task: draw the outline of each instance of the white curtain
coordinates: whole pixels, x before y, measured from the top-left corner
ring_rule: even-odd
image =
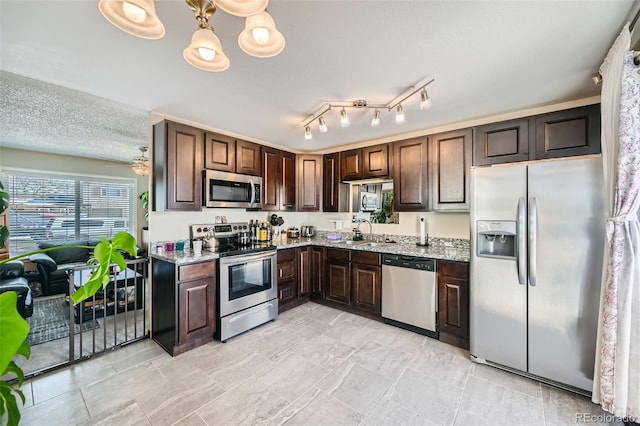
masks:
[[[629,51],[630,35],[627,24],[615,42],[601,67],[603,79],[601,107],[602,111],[602,147],[605,177],[605,193],[609,215],[606,225],[607,237],[603,272],[593,394],[592,401],[601,404],[603,409],[617,416],[636,422],[640,421],[640,225],[638,221],[640,204],[640,68],[634,64],[634,52]]]

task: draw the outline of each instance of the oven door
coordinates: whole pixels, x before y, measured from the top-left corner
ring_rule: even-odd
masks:
[[[254,254],[225,257],[220,259],[220,313],[222,317],[273,299],[277,298],[276,263],[277,251],[269,251]]]

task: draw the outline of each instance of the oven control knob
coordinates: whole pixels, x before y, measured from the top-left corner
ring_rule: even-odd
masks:
[[[209,229],[206,227],[205,227],[201,230],[204,232],[208,232]]]
[[[198,227],[196,230],[196,232],[200,233],[201,231],[202,233],[202,228]]]
[[[238,227],[237,226],[233,226],[233,229],[234,231],[238,229]]]

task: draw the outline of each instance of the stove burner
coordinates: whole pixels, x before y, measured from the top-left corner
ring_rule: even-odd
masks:
[[[226,257],[266,251],[272,250],[276,250],[277,247],[268,242],[259,243],[253,242],[246,245],[240,244],[238,236],[239,233],[248,231],[248,223],[211,224],[198,224],[190,226],[190,239],[201,238],[205,239],[209,238],[213,235],[217,241],[217,245],[210,249],[205,249],[205,251],[218,254],[222,257]]]

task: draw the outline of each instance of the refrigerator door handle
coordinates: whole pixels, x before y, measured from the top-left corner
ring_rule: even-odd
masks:
[[[537,241],[537,202],[535,197],[531,197],[529,201],[529,233],[528,231],[529,239],[529,284],[532,286],[536,286],[537,277],[536,272],[537,254],[537,249],[536,245]]]
[[[526,280],[525,274],[526,264],[525,254],[526,246],[526,206],[524,197],[520,197],[518,201],[517,220],[517,263],[518,281],[520,285],[526,285]]]

